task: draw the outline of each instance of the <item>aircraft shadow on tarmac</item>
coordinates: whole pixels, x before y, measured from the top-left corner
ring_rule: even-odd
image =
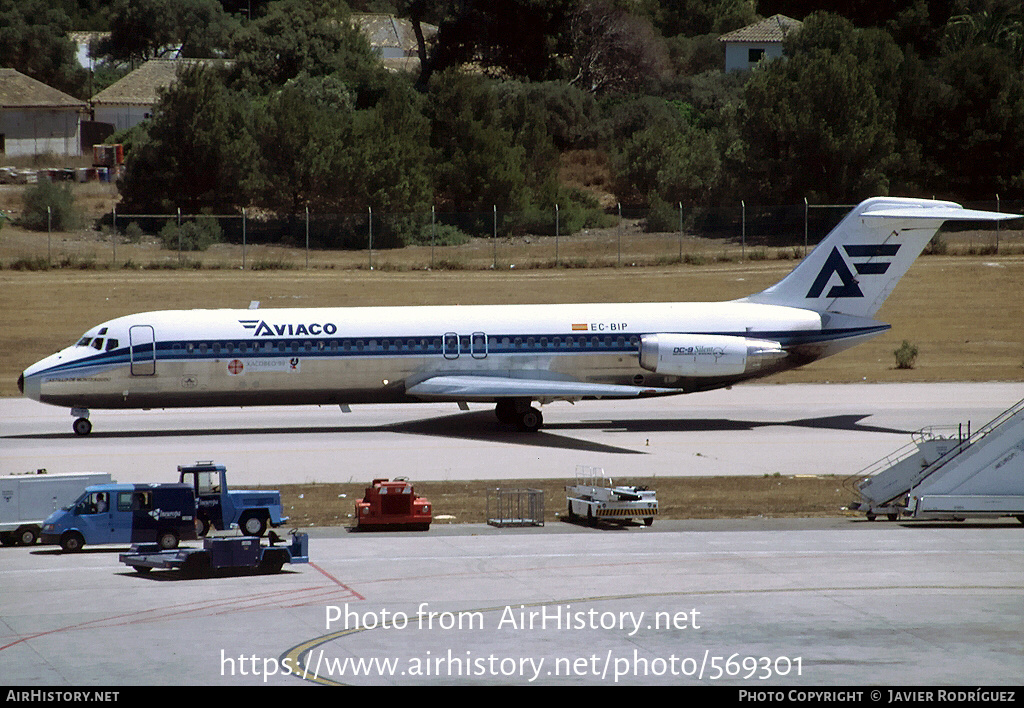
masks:
[[[850,414],[782,421],[748,421],[719,418],[715,419],[649,419],[639,418],[588,420],[550,423],[537,433],[523,433],[496,421],[492,410],[468,412],[380,425],[226,428],[208,428],[183,430],[92,431],[89,439],[149,438],[166,437],[319,434],[395,433],[513,444],[533,447],[622,454],[646,454],[641,450],[571,438],[572,432],[591,432],[644,434],[702,432],[744,432],[767,427],[795,427],[816,429],[908,435],[914,431],[861,424],[871,414]],[[10,439],[79,439],[72,432],[4,436]]]

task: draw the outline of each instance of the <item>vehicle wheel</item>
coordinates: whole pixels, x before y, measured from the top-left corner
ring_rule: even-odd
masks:
[[[1024,515],[1020,515],[1016,516],[1017,520],[1022,524],[1024,524]]]
[[[179,539],[177,534],[173,531],[163,531],[158,534],[157,543],[162,550],[169,550],[177,548],[179,544]]]
[[[517,427],[522,431],[527,432],[536,432],[543,426],[543,416],[539,409],[531,407],[518,413]]]
[[[205,537],[208,533],[210,529],[210,521],[203,519],[197,517],[195,520],[196,534],[200,537]]]
[[[189,555],[185,560],[180,569],[181,574],[185,577],[192,578],[204,576],[210,573],[211,567],[209,552],[201,551]]]
[[[135,569],[137,573],[141,575],[145,575],[149,573],[153,568],[149,566],[136,566]]]
[[[278,551],[265,551],[258,567],[258,572],[265,574],[272,574],[279,573],[282,569],[285,562],[284,554]]]
[[[266,530],[267,526],[266,520],[262,517],[256,516],[248,516],[241,521],[239,525],[245,536],[254,536],[259,537],[263,536]]]
[[[887,515],[887,519],[890,521],[897,521],[899,517],[898,513],[891,513]]]
[[[73,430],[76,435],[81,436],[88,435],[92,429],[92,424],[87,418],[77,418],[73,424]]]
[[[26,546],[33,545],[37,539],[37,531],[32,527],[22,527],[17,532],[17,542],[21,545]]]
[[[17,541],[13,535],[9,533],[0,533],[0,545],[7,546],[14,546]]]
[[[63,552],[72,553],[81,551],[84,545],[84,538],[78,532],[68,532],[63,535],[60,540],[60,545]]]
[[[654,521],[654,517],[646,517],[645,519],[644,517],[644,522],[645,526],[649,527],[653,525]]]
[[[595,520],[593,515],[592,508],[588,506],[587,515],[587,524],[591,526],[595,525]]]
[[[868,521],[873,521],[876,519],[876,515],[872,513],[865,514]]]

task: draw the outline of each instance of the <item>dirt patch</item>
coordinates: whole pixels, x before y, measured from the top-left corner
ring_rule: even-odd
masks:
[[[844,507],[856,497],[843,486],[843,478],[831,476],[805,477],[768,476],[762,477],[644,478],[615,479],[617,484],[644,485],[656,491],[659,504],[658,519],[701,519],[759,517],[777,518],[834,517],[854,513],[844,511]],[[566,510],[565,485],[569,480],[530,480],[434,482],[413,482],[417,495],[425,496],[432,503],[435,523],[486,523],[489,493],[493,510],[495,487],[539,489],[543,491],[546,523],[560,521]],[[285,513],[291,517],[288,524],[301,528],[313,526],[353,526],[354,503],[364,495],[366,484],[331,483],[264,486],[280,490]],[[452,517],[437,521],[437,516]]]

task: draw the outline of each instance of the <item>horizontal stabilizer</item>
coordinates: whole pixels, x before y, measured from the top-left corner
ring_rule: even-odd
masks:
[[[965,209],[953,202],[890,197],[880,197],[864,201],[852,210],[814,250],[784,279],[763,291],[745,298],[747,302],[803,308],[822,313],[838,313],[864,318],[873,317],[895,286],[945,221],[982,221],[995,222],[1017,218],[1021,215]]]
[[[572,381],[477,375],[438,375],[419,382],[407,388],[407,394],[418,398],[440,400],[473,400],[490,401],[503,398],[559,399],[600,398],[633,398],[642,396],[675,393],[674,389],[580,382]]]

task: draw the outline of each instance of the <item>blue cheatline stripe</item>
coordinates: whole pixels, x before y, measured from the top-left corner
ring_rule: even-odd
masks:
[[[382,358],[420,356],[443,357],[443,348],[438,343],[445,339],[437,335],[391,337],[301,338],[254,340],[199,340],[157,341],[155,355],[157,360],[189,361],[240,358],[319,358],[328,359],[372,357]],[[470,339],[469,335],[460,335],[459,358],[477,356],[554,354],[558,355],[635,353],[639,351],[640,333],[609,335],[576,335],[560,334],[511,334],[487,335],[487,347],[476,350],[462,348],[462,338]],[[833,341],[875,333],[889,329],[889,325],[870,326],[812,331],[708,332],[680,332],[672,334],[722,336],[777,341],[784,347]],[[131,360],[128,348],[121,348],[59,365],[46,370],[47,374],[67,373],[95,367],[108,368],[128,365]],[[146,351],[136,350],[136,361],[149,361],[151,345],[141,345]],[[269,349],[252,345],[272,345]],[[245,351],[240,350],[243,344],[251,349]],[[363,342],[363,348],[358,348],[356,342]],[[221,348],[214,352],[215,342]],[[384,342],[388,343],[388,349],[381,347]]]

